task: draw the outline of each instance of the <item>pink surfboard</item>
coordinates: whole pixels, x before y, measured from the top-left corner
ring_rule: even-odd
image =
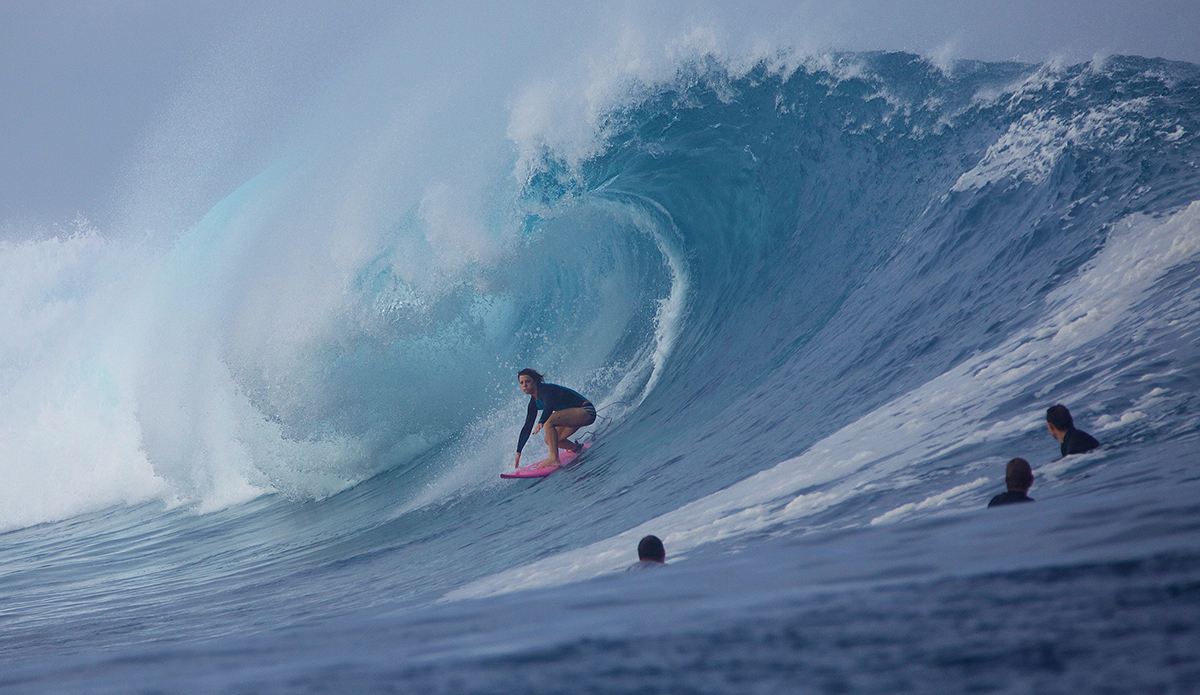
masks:
[[[565,451],[560,451],[559,456],[560,466],[539,468],[538,466],[549,458],[548,457],[539,462],[522,467],[510,473],[502,473],[500,477],[508,479],[519,478],[534,478],[545,477],[556,471],[563,466],[570,464],[580,455],[573,452]],[[583,445],[585,451],[592,446],[593,442],[588,442]]]

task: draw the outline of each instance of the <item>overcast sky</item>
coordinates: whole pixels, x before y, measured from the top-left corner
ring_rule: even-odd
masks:
[[[426,32],[439,32],[432,10],[405,16],[408,7],[422,4],[361,1],[250,2],[231,0],[152,1],[146,0],[0,0],[0,226],[68,222],[77,212],[102,219],[114,187],[158,119],[227,43],[261,35],[263,51],[279,50],[280,79],[292,82],[279,92],[295,109],[313,94],[305,94],[302,77],[354,55],[354,46],[381,23],[415,15],[428,24]],[[613,8],[650,7],[661,13],[697,12],[697,21],[725,22],[752,37],[756,31],[795,38],[797,45],[820,48],[895,49],[957,58],[1084,61],[1096,55],[1130,54],[1200,63],[1200,0],[1012,0],[985,4],[951,0],[885,0],[709,2],[701,12],[695,3],[616,1]],[[546,2],[513,2],[513,13],[548,13]]]

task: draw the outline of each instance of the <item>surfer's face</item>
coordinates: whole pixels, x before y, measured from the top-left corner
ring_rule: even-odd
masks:
[[[523,393],[529,395],[533,395],[536,391],[536,382],[531,376],[525,375],[521,375],[518,380]]]

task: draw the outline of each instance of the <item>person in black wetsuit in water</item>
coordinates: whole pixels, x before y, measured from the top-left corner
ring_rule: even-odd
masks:
[[[1030,502],[1035,501],[1027,495],[1034,479],[1030,465],[1024,458],[1014,458],[1007,463],[1006,470],[1006,484],[1008,491],[992,498],[988,505],[989,508],[999,506],[1023,502]]]
[[[516,454],[515,467],[520,468],[521,451],[531,434],[536,434],[545,427],[545,440],[549,449],[549,459],[539,467],[554,467],[560,465],[558,452],[560,448],[581,454],[583,448],[582,444],[571,442],[568,438],[580,428],[592,424],[596,419],[596,411],[592,403],[573,390],[554,384],[544,382],[543,376],[535,370],[526,368],[518,372],[518,381],[523,392],[530,396],[526,420],[519,437]],[[534,421],[539,409],[544,412],[534,428]]]
[[[1048,409],[1046,416],[1048,429],[1052,436],[1061,443],[1060,451],[1063,457],[1074,454],[1086,453],[1100,446],[1099,442],[1093,437],[1087,433],[1074,427],[1073,419],[1069,411],[1064,405],[1056,404]]]

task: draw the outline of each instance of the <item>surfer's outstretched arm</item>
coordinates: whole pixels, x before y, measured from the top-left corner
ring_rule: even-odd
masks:
[[[519,464],[522,450],[525,444],[533,431],[533,427],[538,411],[536,400],[531,397],[527,410],[527,417],[519,437],[514,466],[519,468]],[[540,430],[540,422],[538,427]]]

